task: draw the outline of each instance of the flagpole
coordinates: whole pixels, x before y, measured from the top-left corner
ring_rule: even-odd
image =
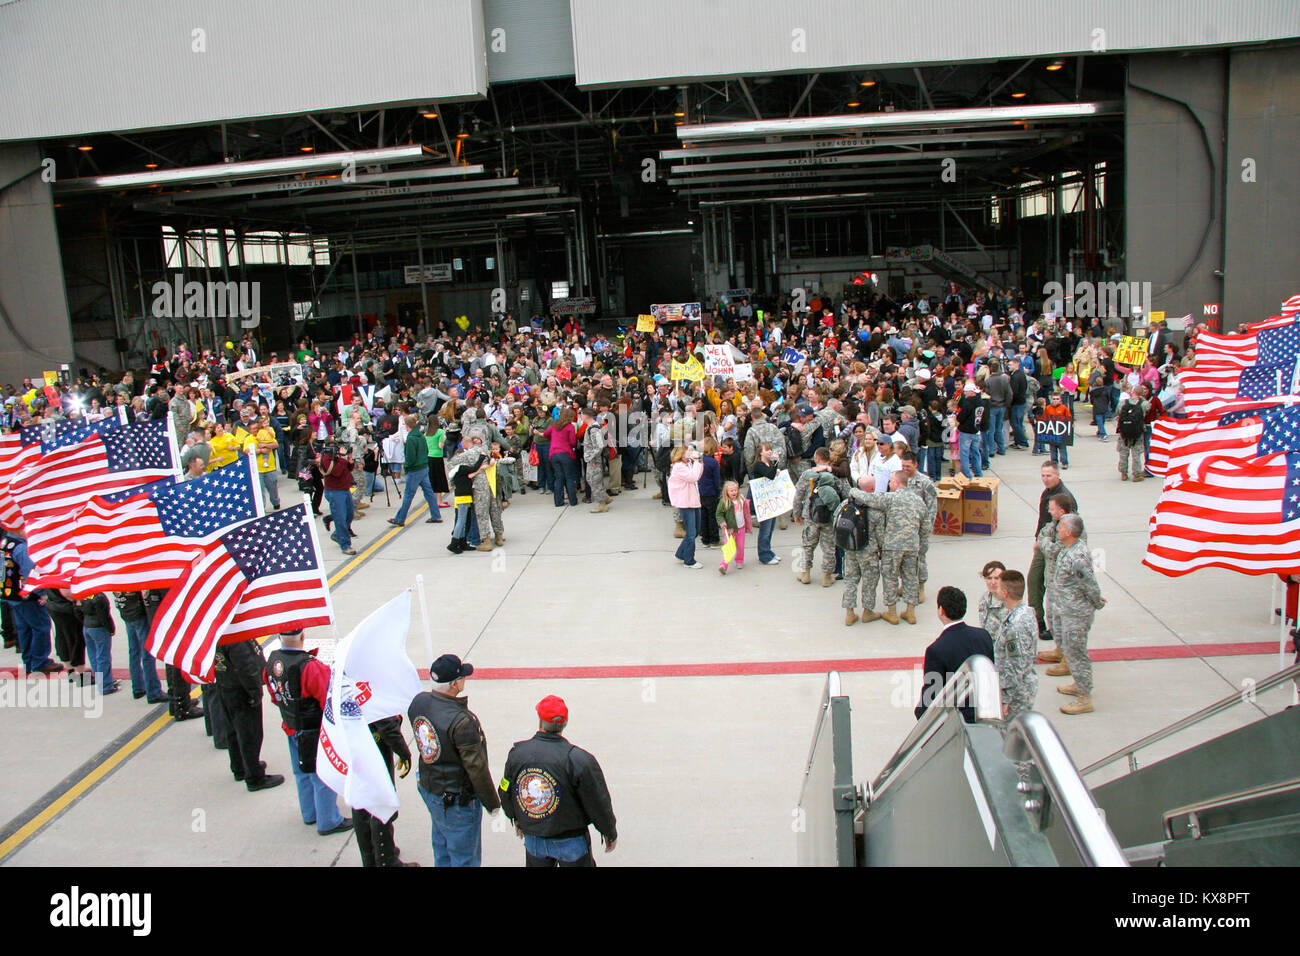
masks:
[[[416,587],[420,602],[426,647],[426,657],[431,663],[434,659],[434,653],[431,629],[431,625],[427,602],[423,574],[416,574]]]

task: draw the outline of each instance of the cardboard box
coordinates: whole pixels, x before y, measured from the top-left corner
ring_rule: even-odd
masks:
[[[937,489],[938,508],[932,532],[935,535],[949,535],[958,536],[962,534],[963,528],[963,512],[962,491],[954,489],[941,487]]]
[[[973,478],[963,489],[963,533],[989,535],[995,533],[997,526],[997,491],[1000,479],[994,477]]]
[[[972,480],[959,472],[957,474],[940,479],[936,484],[937,489],[942,489],[955,490],[959,492]]]

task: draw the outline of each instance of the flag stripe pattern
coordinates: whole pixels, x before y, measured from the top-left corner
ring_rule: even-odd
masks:
[[[1272,454],[1247,461],[1223,459],[1207,460],[1197,470],[1198,474],[1172,477],[1167,482],[1151,523],[1151,531],[1144,565],[1167,575],[1178,576],[1204,567],[1221,567],[1247,574],[1300,573],[1300,452]]]
[[[1297,373],[1300,369],[1300,361],[1293,355],[1289,361],[1252,365],[1244,368],[1214,367],[1207,369],[1195,368],[1180,372],[1178,376],[1183,388],[1186,409],[1189,415],[1204,415],[1219,411],[1225,404],[1247,399],[1258,401],[1297,393]]]
[[[81,559],[72,576],[71,590],[78,599],[99,591],[130,591],[169,587],[182,576],[197,554],[229,528],[264,515],[263,500],[253,457],[245,455],[232,464],[189,482],[167,482],[139,489],[119,503],[97,496],[77,516],[74,540]]]
[[[160,606],[147,642],[150,653],[199,680],[209,682],[213,679],[216,646],[283,630],[332,623],[333,614],[315,527],[302,504],[255,519],[224,533],[197,556]]]
[[[1293,321],[1289,324],[1245,335],[1222,335],[1215,333],[1201,333],[1197,336],[1195,346],[1197,368],[1230,366],[1241,368],[1256,364],[1268,364],[1288,361],[1300,353],[1300,323]]]
[[[1154,474],[1167,476],[1187,472],[1199,462],[1212,457],[1247,459],[1279,452],[1300,451],[1300,406],[1290,405],[1259,409],[1253,412],[1241,412],[1179,421],[1163,419],[1153,423],[1151,452],[1147,467]]]

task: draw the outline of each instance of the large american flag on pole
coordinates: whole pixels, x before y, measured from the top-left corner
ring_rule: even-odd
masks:
[[[1247,574],[1300,574],[1300,453],[1290,452],[1250,460],[1212,459],[1202,463],[1192,474],[1169,478],[1150,524],[1150,534],[1144,565],[1169,576],[1179,576],[1205,567],[1221,567]]]
[[[1146,468],[1156,475],[1165,476],[1191,472],[1197,463],[1212,457],[1247,459],[1279,452],[1300,451],[1300,405],[1266,407],[1250,411],[1180,420],[1161,419],[1153,423],[1151,449]]]
[[[1254,365],[1243,368],[1215,367],[1207,369],[1195,368],[1179,372],[1178,379],[1182,383],[1186,410],[1189,415],[1205,415],[1217,411],[1226,404],[1245,399],[1259,401],[1300,392],[1300,361],[1293,357],[1288,361]]]
[[[23,515],[29,555],[37,567],[37,581],[47,575],[62,575],[70,560],[75,564],[75,557],[58,557],[71,543],[75,515],[94,495],[111,495],[179,474],[179,456],[174,434],[166,420],[119,425],[111,422],[98,422],[60,436],[59,441],[82,436],[77,442],[49,451],[10,482],[11,491]]]
[[[1245,335],[1223,335],[1204,331],[1198,335],[1195,344],[1196,368],[1229,366],[1241,368],[1252,365],[1282,362],[1300,355],[1300,324],[1294,321],[1288,324]]]
[[[213,681],[216,646],[291,629],[333,623],[333,611],[315,525],[303,503],[245,523],[221,535],[195,558],[181,579],[172,587],[156,613],[146,646],[155,657],[175,666],[194,679],[207,683]]]
[[[1270,317],[1255,323],[1249,323],[1238,328],[1238,333],[1253,333],[1290,324],[1296,320],[1298,314],[1294,312],[1284,312],[1284,314]]]
[[[131,495],[116,503],[100,497],[93,498],[75,519],[74,543],[81,560],[72,574],[71,591],[78,600],[95,592],[162,589],[170,587],[185,573],[195,556],[230,527],[266,514],[254,457],[245,454],[234,463],[193,480],[135,489]]]

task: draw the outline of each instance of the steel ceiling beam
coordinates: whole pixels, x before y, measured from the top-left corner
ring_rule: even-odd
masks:
[[[341,178],[303,180],[299,179],[255,184],[248,186],[186,191],[165,195],[172,202],[192,201],[213,198],[226,198],[270,192],[293,192],[341,187],[368,183],[448,177],[460,174],[467,175],[477,175],[485,171],[482,165],[435,167],[431,169],[415,169],[379,174],[363,174],[356,176],[352,183],[344,183]]]
[[[972,150],[935,150],[928,152],[907,152],[862,154],[858,153],[841,155],[730,162],[672,166],[669,170],[670,175],[695,174],[706,174],[718,171],[769,168],[814,168],[826,166],[855,165],[866,165],[880,163],[969,158],[983,158],[1003,155],[1008,151],[996,149],[976,149]]]
[[[421,186],[380,187],[333,194],[319,194],[253,201],[242,204],[242,208],[250,209],[289,205],[308,205],[324,202],[362,202],[392,196],[406,196],[465,191],[519,185],[519,180],[515,177],[495,178]]]
[[[658,155],[660,159],[696,158],[724,156],[830,149],[849,149],[912,145],[943,142],[972,142],[1039,139],[1065,133],[1064,129],[1045,130],[1014,130],[990,132],[958,131],[923,134],[886,135],[871,137],[841,137],[805,140],[795,140],[726,146],[695,147],[661,150]]]

